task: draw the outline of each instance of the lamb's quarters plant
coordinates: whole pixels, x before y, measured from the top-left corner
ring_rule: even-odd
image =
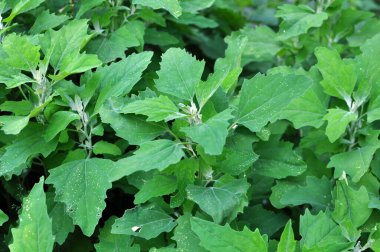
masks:
[[[102,251],[167,251],[190,252],[216,251],[301,252],[380,251],[380,26],[378,1],[326,0],[269,1],[221,0],[0,0],[0,243],[1,251]]]

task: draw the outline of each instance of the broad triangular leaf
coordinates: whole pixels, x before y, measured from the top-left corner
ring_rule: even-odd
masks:
[[[99,96],[94,109],[94,112],[98,112],[98,111],[105,101],[109,98],[124,95],[130,92],[133,87],[140,79],[143,72],[148,66],[150,64],[153,53],[151,52],[144,52],[137,54],[133,54],[122,60],[105,67],[99,68],[97,70],[90,81],[90,85],[94,85],[98,86],[100,91]]]
[[[73,112],[69,111],[60,111],[56,113],[50,118],[48,126],[45,131],[44,136],[44,137],[46,141],[50,141],[63,130],[67,128],[67,127],[72,121],[81,119],[79,115]]]
[[[249,187],[249,185],[245,179],[238,179],[230,182],[221,186],[215,187],[205,187],[193,185],[188,185],[187,190],[188,199],[189,199],[197,203],[202,210],[211,216],[216,223],[221,223],[225,218],[234,219],[236,216],[237,212],[242,212],[242,208],[247,205],[246,193]]]
[[[320,178],[312,177],[308,176],[302,184],[295,183],[284,181],[277,181],[276,185],[272,187],[272,193],[270,197],[271,204],[277,208],[283,208],[286,206],[293,206],[305,204],[309,204],[318,209],[326,209],[331,203],[331,194],[332,186],[329,180],[325,177]]]
[[[290,74],[286,75],[278,74],[266,76],[259,74],[249,80],[245,80],[242,87],[238,109],[237,123],[243,125],[248,128],[253,132],[259,132],[267,123],[276,121],[280,116],[281,111],[296,98],[303,94],[311,86],[312,82],[309,78],[301,75]]]
[[[254,232],[250,231],[246,226],[242,231],[238,231],[234,230],[227,225],[225,226],[221,226],[211,222],[205,221],[201,219],[195,218],[191,218],[191,227],[194,233],[196,233],[200,240],[200,245],[205,248],[211,252],[217,252],[224,251],[228,252],[245,251],[254,251],[267,252],[268,250],[267,238],[262,236],[258,230]]]
[[[269,141],[257,145],[255,149],[259,157],[258,161],[254,163],[254,173],[278,179],[282,179],[291,176],[297,176],[301,174],[306,171],[307,167],[306,163],[302,159],[293,149],[293,145],[288,142],[283,142]]]
[[[18,15],[19,14],[26,12],[33,9],[37,7],[42,3],[45,1],[43,0],[23,0],[19,1],[15,1],[15,2],[8,1],[12,3],[12,11],[11,13],[4,21],[9,23],[10,22],[14,19],[14,17]]]
[[[1,116],[0,118],[0,122],[1,130],[3,130],[5,134],[9,134],[16,135],[20,133],[27,125],[29,121],[29,116]]]
[[[316,215],[312,215],[307,208],[305,213],[300,219],[300,233],[302,237],[301,243],[302,251],[327,251],[331,252],[336,251],[344,251],[350,245],[347,241],[342,234],[339,226],[325,213],[321,211]]]
[[[170,232],[176,225],[175,221],[172,217],[161,210],[152,208],[141,207],[137,207],[132,209],[127,210],[122,217],[116,220],[112,227],[111,233],[116,234],[120,234],[131,235],[141,237],[148,240],[156,237],[160,234],[164,232]]]
[[[330,168],[334,167],[334,177],[338,178],[347,174],[351,177],[354,182],[358,182],[361,178],[368,170],[370,166],[372,159],[377,147],[371,146],[366,146],[364,147],[358,148],[352,151],[348,152],[343,152],[332,156],[329,163],[328,163],[327,167]]]
[[[277,248],[277,252],[295,252],[296,250],[296,240],[295,240],[293,231],[292,226],[292,222],[289,220],[284,229],[281,235],[280,241]]]
[[[140,204],[144,203],[150,199],[156,197],[170,194],[174,192],[177,188],[177,183],[175,179],[175,177],[171,176],[159,175],[155,175],[152,179],[145,182],[142,186],[138,193],[135,194],[134,204]]]
[[[197,236],[192,230],[190,220],[191,222],[191,215],[187,213],[184,213],[186,214],[177,219],[177,226],[174,231],[174,234],[172,239],[176,241],[177,243],[177,249],[182,252],[190,252],[194,251],[201,252],[207,252],[204,248],[199,245],[200,241],[200,240]]]
[[[24,36],[17,35],[13,33],[5,37],[2,43],[3,50],[5,51],[8,57],[4,59],[7,63],[15,69],[23,70],[31,72],[35,71],[37,66],[40,59],[40,47],[33,44],[28,37]]]
[[[357,79],[357,75],[353,64],[348,64],[341,59],[339,54],[336,50],[332,50],[327,48],[320,47],[315,50],[315,54],[318,60],[317,66],[323,77],[323,81],[320,82],[326,93],[330,95],[344,100],[350,104],[351,99],[351,95],[354,89]]]
[[[50,30],[42,37],[40,42],[43,51],[45,55],[44,61],[49,62],[53,67],[56,73],[60,70],[64,62],[69,62],[72,60],[74,60],[79,53],[83,45],[88,41],[90,36],[87,33],[88,25],[86,20],[73,20],[59,30],[58,31]]]
[[[121,100],[110,99],[104,106],[102,106],[99,112],[102,122],[109,124],[116,133],[117,136],[122,138],[126,140],[131,144],[138,145],[151,140],[164,133],[167,129],[165,125],[160,123],[151,122],[147,122],[144,118],[140,116],[130,115],[125,115],[121,114],[121,110],[123,105]]]
[[[329,109],[327,113],[323,119],[327,121],[326,134],[330,142],[334,142],[337,140],[345,133],[346,129],[350,122],[357,120],[358,114],[354,112],[348,111],[338,108],[334,109]]]
[[[146,121],[152,121],[156,122],[163,121],[167,121],[178,118],[187,116],[179,112],[177,106],[166,96],[162,96],[157,97],[149,98],[142,100],[137,100],[130,103],[125,106],[122,110],[123,113],[130,113],[146,115],[148,117]]]
[[[319,75],[317,72],[316,68],[312,68],[310,72],[310,76],[313,81],[311,88],[307,90],[304,94],[299,97],[295,99],[286,107],[281,116],[281,119],[286,119],[292,122],[297,129],[306,126],[310,126],[318,128],[323,125],[324,121],[323,120],[324,115],[325,115],[330,97],[324,92],[323,87],[319,84],[320,80]]]
[[[9,218],[1,209],[0,212],[0,226],[1,226],[6,222],[10,219]]]
[[[182,13],[182,9],[178,0],[133,0],[133,4],[137,4],[149,7],[153,9],[164,9],[166,10],[175,17],[178,18]]]
[[[343,222],[347,219],[351,221],[355,227],[359,227],[365,223],[372,213],[372,209],[368,207],[370,200],[369,195],[367,189],[363,186],[356,190],[349,186],[343,181],[338,181],[337,183],[335,201],[335,206],[334,211],[332,215],[335,221],[339,223]]]
[[[19,174],[27,166],[26,163],[29,158],[37,154],[41,154],[46,157],[53,151],[54,151],[57,145],[57,141],[51,141],[48,143],[44,141],[43,134],[44,129],[40,125],[34,124],[30,124],[20,133],[12,143],[5,148],[5,152],[0,158],[0,176],[10,176],[14,174]]]
[[[45,10],[38,15],[36,20],[31,28],[30,27],[29,33],[32,34],[37,34],[52,28],[54,28],[60,25],[70,18],[69,17],[65,15],[55,15],[54,13],[50,13],[49,10]]]
[[[117,180],[123,177],[131,174],[137,171],[147,171],[155,169],[162,170],[166,168],[170,165],[179,162],[184,155],[182,148],[179,144],[169,140],[162,139],[143,143],[137,151],[135,151],[133,156],[122,159],[117,162],[115,171],[111,175],[113,181]]]
[[[200,82],[203,71],[204,70],[205,62],[196,60],[196,58],[185,51],[185,50],[177,48],[171,48],[165,52],[162,56],[161,68],[157,73],[159,77],[155,82],[156,86],[159,91],[173,96],[184,100],[191,101],[195,93],[196,85]]]
[[[228,133],[229,120],[233,118],[231,114],[231,110],[228,109],[212,117],[205,122],[193,126],[187,127],[180,129],[189,137],[195,142],[199,143],[204,149],[205,153],[212,155],[218,155],[222,153],[226,140]]]
[[[72,218],[75,224],[80,226],[84,234],[88,236],[92,235],[106,205],[104,201],[106,197],[106,191],[112,187],[111,179],[109,175],[112,174],[114,167],[114,163],[110,160],[92,158],[94,159],[89,159],[73,161],[64,164],[49,171],[50,175],[46,181],[46,183],[54,185],[56,196],[55,200],[64,203],[69,214]]]
[[[99,58],[105,63],[107,63],[118,58],[125,58],[125,52],[128,48],[133,47],[139,46],[141,43],[141,38],[144,34],[145,27],[143,22],[132,20],[127,23],[116,30],[107,37],[99,37],[89,42],[86,47],[88,53],[92,53],[97,54]]]
[[[54,238],[52,231],[52,222],[48,215],[46,203],[46,197],[43,189],[44,181],[43,177],[41,177],[39,183],[36,183],[27,197],[23,200],[21,213],[19,216],[20,221],[18,227],[12,229],[13,242],[10,244],[9,248],[11,252],[22,252],[26,251],[45,252],[49,252],[53,250]]]
[[[54,201],[54,193],[50,192],[51,193],[48,192],[46,198],[47,196],[47,204],[49,216],[51,217],[52,221],[52,227],[53,233],[55,237],[55,242],[59,244],[63,244],[67,237],[69,233],[73,232],[75,227],[71,218],[68,214],[68,210],[67,212],[65,206],[63,203]]]
[[[198,160],[191,158],[187,158],[189,159],[184,159],[182,160],[178,163],[168,168],[168,170],[173,169],[173,172],[176,177],[177,186],[178,188],[178,192],[176,195],[172,196],[170,201],[170,205],[172,208],[179,207],[184,201],[186,197],[186,188],[189,184],[193,184],[195,180],[195,175],[196,173],[199,169],[199,164]]]
[[[310,28],[322,26],[323,23],[328,17],[327,13],[323,12],[316,12],[310,7],[306,5],[301,5],[297,6],[295,5],[285,4],[280,6],[278,12],[277,10],[276,16],[281,18],[284,20],[280,25],[280,31],[279,40],[284,40],[301,35],[307,33]]]

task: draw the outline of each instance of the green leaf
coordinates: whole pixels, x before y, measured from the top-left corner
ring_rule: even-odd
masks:
[[[193,25],[203,29],[210,28],[215,28],[219,25],[218,24],[215,20],[207,18],[203,16],[195,14],[189,13],[184,13],[178,18],[172,18],[173,21],[180,24],[185,25]]]
[[[378,29],[377,28],[379,24],[380,26],[380,21],[376,18],[371,18],[364,22],[360,25],[355,27],[355,32],[353,33],[349,36],[347,38],[348,43],[350,47],[358,47],[362,46],[368,42],[366,41],[368,41],[379,33]],[[360,15],[361,18],[364,15]]]
[[[181,6],[184,12],[193,13],[197,13],[198,11],[206,9],[211,7],[215,1],[216,0],[181,0],[180,3]]]
[[[69,75],[84,72],[93,68],[100,66],[102,63],[98,58],[96,55],[79,54],[79,53],[75,55],[73,55],[73,58],[65,58],[62,62],[61,68],[59,74],[50,76],[53,80],[57,81],[63,79]]]
[[[272,236],[283,227],[284,227],[288,219],[286,215],[282,213],[276,213],[272,211],[266,209],[260,204],[250,207],[250,206],[244,209],[244,213],[239,217],[239,226],[246,225],[251,228],[259,229],[261,233],[268,235],[269,237]],[[265,222],[262,221],[265,220]]]
[[[33,9],[37,7],[42,3],[45,1],[43,0],[19,0],[21,1],[17,1],[12,4],[12,11],[10,15],[6,18],[5,17],[4,22],[10,23],[14,18],[16,16],[19,14],[26,12]]]
[[[0,212],[0,226],[1,226],[6,222],[10,219],[9,218],[1,209]]]
[[[367,119],[369,123],[380,119],[380,88],[378,84],[378,81],[380,77],[380,64],[376,56],[380,51],[380,33],[371,39],[367,40],[361,47],[362,54],[357,57],[358,62],[359,70],[363,79],[368,82],[368,85],[373,88],[371,90],[369,106],[368,105]]]
[[[148,44],[156,45],[164,47],[165,46],[169,46],[178,44],[180,42],[177,38],[177,37],[172,35],[171,33],[160,30],[158,30],[154,28],[148,28],[146,31],[144,38],[145,43]]]
[[[282,233],[281,236],[277,249],[277,252],[295,252],[296,250],[296,240],[294,239],[294,235],[292,227],[292,223],[290,219],[286,224],[285,228]]]
[[[196,58],[191,55],[182,49],[176,48],[171,48],[162,55],[161,67],[157,74],[159,78],[155,81],[158,91],[165,93],[184,100],[191,101],[195,93],[196,85],[200,82],[202,74],[204,69],[205,63],[204,61],[197,61]]]
[[[237,179],[232,181],[221,186],[213,187],[204,187],[190,184],[186,189],[188,198],[198,204],[201,209],[205,212],[211,216],[216,223],[221,223],[224,219],[228,218],[232,220],[235,218],[238,212],[242,212],[244,206],[247,206],[247,200],[246,193],[250,185],[249,185],[245,179]]]
[[[191,138],[195,142],[199,143],[203,147],[206,154],[215,155],[219,155],[222,153],[226,140],[228,133],[229,120],[233,118],[231,114],[231,109],[226,110],[217,114],[206,121],[206,122],[195,125],[188,127],[182,128],[181,131],[185,132],[187,136]]]
[[[330,181],[325,177],[320,178],[309,176],[307,176],[304,182],[300,183],[294,183],[283,181],[277,181],[276,185],[272,187],[272,193],[270,197],[271,204],[277,208],[283,208],[286,206],[295,206],[299,205],[308,204],[312,205],[315,209],[326,209],[331,203],[331,193],[332,187]]]
[[[146,115],[148,117],[146,121],[152,121],[156,122],[163,121],[167,121],[186,116],[179,112],[177,106],[166,96],[162,96],[157,97],[149,98],[142,100],[137,100],[132,102],[128,104],[122,109],[122,113],[130,113]]]
[[[16,135],[20,133],[27,125],[29,121],[29,116],[0,116],[0,126],[3,128],[1,128],[4,132],[6,134]]]
[[[347,174],[351,177],[354,182],[358,182],[362,177],[368,170],[369,168],[377,147],[369,146],[360,147],[355,150],[348,152],[344,152],[333,155],[330,159],[330,161],[327,165],[328,169],[334,167],[334,178],[339,178]]]
[[[227,91],[236,83],[239,76],[242,70],[240,66],[241,59],[243,51],[246,46],[247,42],[247,38],[243,36],[234,34],[237,36],[231,36],[226,39],[228,46],[225,53],[225,57],[217,59],[215,63],[214,69],[214,73],[208,77],[207,81],[203,82],[198,82],[198,85],[196,87],[196,97],[199,104],[200,111],[207,102],[217,91],[221,87]]]
[[[88,27],[87,20],[73,20],[67,24],[57,31],[51,30],[45,33],[44,37],[41,38],[40,41],[42,49],[45,55],[44,62],[50,62],[56,72],[61,69],[63,64],[67,64],[76,59],[81,49],[90,38],[90,35],[87,34]]]
[[[278,10],[275,16],[284,19],[280,25],[278,40],[285,40],[307,33],[311,28],[316,27],[320,27],[323,23],[328,17],[327,13],[323,12],[316,12],[310,7],[306,5],[298,5],[282,4],[278,9]]]
[[[199,169],[199,164],[198,160],[191,158],[187,159],[184,159],[168,168],[168,170],[173,169],[173,172],[176,177],[178,192],[177,194],[171,197],[170,203],[170,207],[173,208],[181,206],[184,201],[186,197],[186,188],[189,184],[193,184],[195,180],[195,175],[196,173]]]
[[[101,229],[99,237],[99,243],[95,244],[96,251],[99,252],[117,252],[121,251],[136,252],[140,252],[139,246],[137,245],[132,246],[132,241],[133,241],[131,236],[123,234],[115,234],[111,233],[112,226],[116,218],[114,216],[112,217],[106,221],[105,226]]]
[[[318,74],[316,68],[313,68],[310,74],[313,80],[311,88],[307,90],[304,94],[297,98],[292,101],[285,109],[282,114],[280,119],[286,119],[292,122],[297,129],[307,126],[311,126],[317,128],[321,127],[324,123],[323,117],[326,113],[327,108],[330,98],[324,91],[322,87],[319,83],[321,78],[315,76]]]
[[[16,69],[10,65],[8,64],[7,60],[8,56],[1,46],[0,47],[0,58],[1,56],[0,63],[0,83],[4,83],[7,87],[7,88],[11,88],[16,87],[24,83],[32,82],[36,82],[33,79],[21,73],[21,71]]]
[[[19,252],[28,251],[45,252],[53,250],[54,238],[52,231],[52,222],[48,215],[46,203],[46,197],[43,189],[44,181],[43,177],[41,177],[39,182],[34,185],[28,196],[23,199],[22,210],[19,216],[19,224],[17,228],[12,228],[13,243],[9,245],[10,252]]]
[[[286,75],[279,74],[264,76],[266,75],[258,74],[256,76],[249,80],[244,81],[240,95],[240,101],[238,107],[237,123],[243,125],[248,128],[253,132],[258,132],[269,122],[275,122],[281,115],[282,110],[292,102],[296,98],[306,92],[313,82],[310,79],[301,75],[290,74]]]
[[[30,27],[29,33],[32,34],[38,34],[42,32],[56,27],[62,24],[69,19],[69,17],[65,15],[55,15],[54,13],[50,13],[49,10],[45,10],[38,15],[36,20],[31,28]]]
[[[358,117],[358,115],[356,112],[352,112],[348,111],[338,108],[334,109],[329,109],[327,114],[326,114],[324,118],[328,123],[326,129],[326,134],[328,138],[331,143],[335,142],[337,140],[345,133],[346,129],[350,122],[356,121]]]
[[[49,193],[48,191],[47,196],[47,204],[49,216],[51,217],[52,221],[52,226],[53,234],[55,237],[55,242],[56,242],[61,245],[64,243],[69,233],[73,232],[75,228],[73,221],[66,211],[65,206],[63,203],[59,202],[55,202],[54,199],[55,196],[53,192]]]
[[[273,59],[281,49],[280,45],[276,40],[276,33],[270,28],[266,26],[258,26],[254,28],[250,27],[251,26],[247,26],[239,32],[244,35],[248,38],[248,42],[243,52],[243,60],[244,64],[251,62],[258,62],[269,61]]]
[[[99,5],[105,1],[103,0],[79,0],[78,4],[77,2],[78,8],[78,10],[75,16],[78,19],[89,10]]]
[[[325,213],[321,211],[317,215],[313,216],[307,208],[305,213],[300,219],[300,233],[302,237],[301,244],[302,251],[324,251],[329,252],[340,251],[344,250],[349,244],[343,236],[339,226]]]
[[[373,239],[373,243],[371,245],[371,249],[373,249],[375,251],[379,251],[380,247],[380,232],[379,225],[378,223],[375,227],[373,232],[371,232],[370,238]]]
[[[155,169],[162,170],[173,164],[178,163],[184,155],[182,148],[179,144],[169,140],[161,139],[157,140],[143,143],[137,151],[135,151],[133,156],[129,157],[119,160],[116,164],[117,168],[115,170],[112,175],[112,180],[115,181],[125,176],[127,176],[137,171],[147,171]]]
[[[195,218],[191,218],[191,227],[194,233],[199,237],[200,241],[200,245],[205,248],[211,252],[218,252],[223,251],[227,252],[246,251],[254,251],[267,252],[268,250],[267,237],[263,237],[257,229],[255,232],[250,231],[247,227],[244,227],[243,231],[236,231],[227,225],[225,226],[221,226],[211,222],[205,221],[201,219]]]
[[[106,63],[118,58],[124,58],[126,50],[131,47],[136,47],[140,45],[143,39],[144,31],[145,28],[144,23],[137,21],[130,21],[111,33],[109,37],[100,37],[90,41],[87,45],[86,49],[88,53],[92,53],[98,55],[99,59]]]
[[[5,152],[0,158],[0,176],[10,176],[14,174],[19,174],[26,167],[27,159],[35,155],[41,154],[45,157],[49,155],[53,151],[54,151],[57,145],[57,141],[52,141],[47,143],[42,136],[43,134],[43,130],[42,126],[34,124],[30,124],[19,134],[17,136],[13,142],[5,147]]]
[[[33,108],[33,104],[29,101],[24,100],[20,101],[6,101],[0,105],[0,110],[2,111],[11,112],[15,114],[17,116],[23,115],[27,115],[31,112]]]
[[[190,252],[194,251],[201,252],[207,252],[204,248],[199,245],[200,241],[200,240],[192,230],[191,227],[191,214],[187,213],[185,213],[185,214],[178,218],[177,221],[177,226],[174,231],[174,236],[171,238],[177,242],[177,249],[182,252]]]
[[[0,66],[2,67],[0,71],[0,83],[4,83],[7,87],[8,88],[14,88],[19,86],[25,83],[32,83],[36,81],[16,70],[16,69],[8,67],[3,69],[2,65],[0,60]]]
[[[114,168],[114,163],[110,160],[93,158],[93,159],[78,160],[65,163],[53,169],[49,170],[50,175],[46,181],[47,184],[53,184],[54,186],[56,195],[55,200],[64,203],[69,214],[73,218],[74,224],[79,225],[85,235],[90,236],[92,235],[106,205],[104,201],[106,197],[106,191],[112,187],[110,176]]]
[[[6,53],[8,57],[5,60],[9,65],[15,69],[28,71],[34,73],[38,64],[40,60],[40,47],[33,44],[28,37],[19,35],[12,33],[4,38],[2,45],[3,49]]]
[[[238,175],[244,172],[251,167],[254,162],[258,159],[258,155],[252,151],[252,143],[256,140],[253,136],[249,134],[245,134],[237,132],[233,132],[235,133],[228,138],[227,137],[227,142],[225,147],[223,151],[223,158],[217,166],[222,171],[228,174],[233,175]]]
[[[339,53],[335,50],[330,49],[322,47],[315,48],[315,54],[318,60],[317,66],[323,77],[323,81],[320,82],[326,93],[332,96],[345,100],[347,103],[351,104],[351,95],[354,89],[357,79],[357,75],[353,64],[347,64],[345,61],[341,60]]]
[[[180,5],[178,0],[133,0],[133,4],[138,4],[144,6],[149,7],[153,9],[163,9],[167,10],[170,14],[177,18],[182,14],[182,9]]]
[[[103,123],[108,123],[116,133],[117,136],[122,138],[126,140],[131,144],[135,145],[139,145],[143,143],[151,140],[162,134],[166,131],[165,125],[153,122],[147,122],[144,118],[137,116],[120,114],[123,104],[120,104],[120,102],[113,100],[109,100],[109,102],[102,106],[99,112],[101,119]]]
[[[70,123],[76,120],[80,120],[80,116],[76,113],[69,111],[60,111],[55,113],[54,113],[52,117],[50,118],[49,123],[46,129],[45,130],[44,137],[47,142],[49,142],[50,141],[62,131],[67,128]]]
[[[170,232],[176,225],[175,220],[169,215],[162,211],[162,210],[144,207],[137,207],[132,209],[126,210],[123,216],[115,221],[112,227],[111,233],[116,234],[120,234],[131,235],[144,238],[148,240],[156,237],[160,234],[164,232]]]
[[[153,178],[145,182],[141,188],[138,193],[135,194],[134,204],[140,204],[144,203],[152,198],[156,197],[170,194],[174,192],[177,188],[177,182],[173,176],[161,175],[155,175]]]
[[[373,209],[368,207],[370,200],[369,195],[367,189],[363,186],[356,190],[349,186],[343,181],[338,181],[336,187],[335,206],[334,211],[332,215],[335,221],[339,223],[343,222],[346,219],[350,220],[355,227],[357,228],[364,224],[370,216]]]
[[[133,54],[122,60],[105,67],[99,68],[97,70],[90,81],[94,81],[100,90],[99,96],[94,109],[94,113],[98,112],[101,107],[108,98],[121,96],[129,93],[134,86],[140,79],[143,72],[148,66],[150,64],[153,53],[151,52],[144,52],[137,54]]]
[[[255,149],[257,154],[260,156],[257,162],[255,162],[254,172],[261,175],[278,179],[282,179],[291,176],[298,176],[305,172],[307,168],[307,165],[297,153],[293,151],[293,144],[288,142],[269,141],[258,144]]]
[[[93,146],[93,153],[97,155],[100,154],[119,155],[123,154],[122,153],[120,149],[117,145],[104,141],[97,141]]]

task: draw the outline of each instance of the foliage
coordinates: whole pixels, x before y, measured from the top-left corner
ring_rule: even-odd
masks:
[[[0,0],[0,162],[1,190],[0,219],[0,251],[134,251],[200,251],[264,251],[297,252],[380,251],[380,21],[378,17],[380,5],[373,0],[299,0],[293,1],[197,0]]]

